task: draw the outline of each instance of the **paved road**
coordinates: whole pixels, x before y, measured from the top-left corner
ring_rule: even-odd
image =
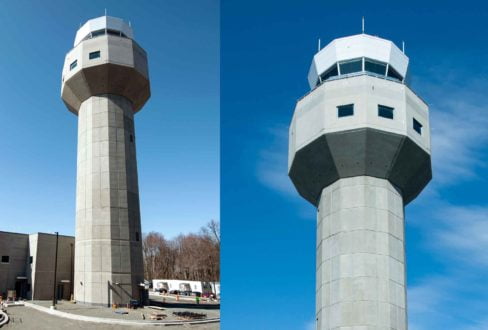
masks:
[[[10,318],[10,322],[1,329],[26,329],[39,330],[66,329],[94,329],[98,330],[105,329],[154,329],[154,326],[129,326],[115,325],[101,324],[89,322],[78,321],[62,318],[38,311],[27,307],[20,306],[16,307],[10,307],[6,310]],[[190,325],[180,326],[173,326],[172,329],[185,329],[189,328],[194,329],[216,330],[220,329],[220,324],[214,324],[209,324],[189,326]]]

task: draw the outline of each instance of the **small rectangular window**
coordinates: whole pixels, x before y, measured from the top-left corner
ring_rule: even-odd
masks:
[[[89,57],[90,61],[92,59],[100,58],[100,51],[94,51],[96,52],[91,52],[89,53]]]
[[[359,72],[363,71],[362,70],[362,59],[355,59],[357,60],[346,61],[348,62],[343,62],[339,64],[340,68],[340,74],[342,75],[350,73]]]
[[[9,256],[2,256],[1,259],[1,263],[9,263]]]
[[[413,119],[413,128],[418,134],[422,134],[422,129],[423,125],[414,118]]]
[[[135,232],[135,235],[136,241],[139,241],[139,232]]]
[[[29,256],[29,264],[32,264],[33,262],[33,256]]]
[[[378,116],[381,117],[391,119],[395,118],[394,117],[394,108],[382,105],[378,105]]]
[[[77,64],[77,60],[76,60],[70,64],[70,70],[74,70],[72,69],[76,68]]]
[[[347,104],[349,105],[345,105],[337,106],[338,112],[338,117],[342,117],[351,116],[354,114],[354,104]]]

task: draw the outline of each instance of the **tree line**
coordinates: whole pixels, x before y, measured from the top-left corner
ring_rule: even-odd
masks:
[[[155,232],[151,232],[143,236],[143,250],[145,279],[149,280],[156,279],[174,279],[208,281],[220,281],[220,225],[218,221],[211,220],[206,226],[202,227],[198,233],[182,234],[175,238],[170,240],[165,239],[161,233]]]

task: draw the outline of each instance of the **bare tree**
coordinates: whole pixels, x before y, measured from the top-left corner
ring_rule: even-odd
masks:
[[[190,280],[213,281],[219,281],[220,277],[220,226],[217,221],[211,220],[206,226],[201,228],[199,234],[193,234],[181,235],[169,241],[164,239],[162,234],[154,232],[144,235],[143,242],[144,266],[145,278],[149,280],[157,278],[174,278]]]

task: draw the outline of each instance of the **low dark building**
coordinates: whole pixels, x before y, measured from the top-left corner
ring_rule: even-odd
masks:
[[[43,233],[29,234],[13,233],[0,231],[0,295],[5,299],[9,291],[15,291],[17,298],[44,300],[52,299],[55,262],[56,235]],[[58,299],[70,299],[73,292],[73,285],[74,237],[70,236],[59,235],[58,240],[57,267],[56,278]]]

